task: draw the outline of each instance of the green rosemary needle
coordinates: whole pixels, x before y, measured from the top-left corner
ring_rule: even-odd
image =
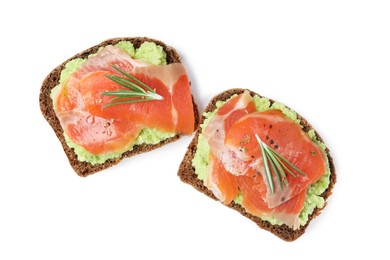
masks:
[[[273,195],[275,189],[272,177],[272,173],[277,177],[281,190],[283,190],[283,183],[286,187],[288,184],[288,180],[286,174],[289,174],[295,178],[298,176],[288,168],[287,165],[300,174],[306,176],[304,172],[299,169],[280,154],[274,150],[261,140],[257,134],[254,134],[259,144],[264,164],[265,173],[269,188]]]
[[[103,106],[103,109],[111,106],[125,104],[141,102],[156,100],[163,100],[164,98],[158,94],[150,87],[144,83],[133,76],[127,73],[114,65],[110,66],[123,75],[124,77],[113,75],[105,74],[106,77],[127,89],[123,89],[115,91],[108,91],[100,93],[104,96],[110,96],[115,97],[109,101],[111,102]]]

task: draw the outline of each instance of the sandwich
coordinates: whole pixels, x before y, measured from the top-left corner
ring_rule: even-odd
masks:
[[[190,83],[185,68],[177,51],[160,41],[143,37],[109,39],[70,58],[54,69],[44,80],[41,87],[39,101],[42,114],[53,129],[71,165],[77,174],[84,177],[119,163],[123,159],[141,153],[152,150],[174,141],[184,135],[191,135],[199,122],[199,114],[191,92]]]
[[[269,231],[285,241],[294,241],[303,234],[311,221],[324,209],[336,181],[336,172],[331,155],[322,138],[302,116],[283,104],[262,96],[252,91],[243,89],[230,89],[214,97],[207,106],[204,112],[194,138],[190,144],[178,171],[178,175],[182,181],[192,186],[209,197],[237,211],[254,222],[261,228]]]

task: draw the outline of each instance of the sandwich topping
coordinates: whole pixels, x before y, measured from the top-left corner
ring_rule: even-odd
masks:
[[[297,229],[306,223],[309,214],[317,207],[321,208],[324,203],[323,198],[319,196],[326,188],[329,183],[329,165],[323,148],[315,139],[313,133],[308,133],[303,130],[294,112],[284,107],[279,103],[271,104],[269,100],[257,96],[253,97],[246,90],[243,94],[235,96],[217,107],[216,111],[205,114],[206,119],[202,126],[203,130],[198,140],[198,148],[193,161],[193,165],[199,178],[203,180],[205,185],[223,204],[228,204],[233,201],[242,205],[247,212],[275,224],[285,224],[293,229]]]
[[[153,139],[151,143],[155,143],[179,133],[189,135],[194,131],[194,118],[192,98],[188,78],[184,66],[180,63],[174,63],[167,65],[157,59],[158,66],[148,63],[151,59],[153,64],[156,60],[146,55],[146,62],[140,59],[135,59],[130,55],[133,51],[133,56],[142,58],[146,54],[142,44],[139,52],[134,50],[124,51],[133,46],[128,42],[122,42],[116,46],[108,45],[82,62],[75,60],[81,64],[65,78],[61,77],[60,85],[52,91],[52,96],[54,109],[64,131],[65,136],[70,147],[74,148],[80,159],[85,158],[99,158],[96,163],[101,163],[110,158],[114,158],[131,149],[135,145],[145,143],[145,133],[149,134],[156,130],[157,140]],[[155,43],[145,43],[148,48]],[[89,156],[82,157],[86,152]],[[92,164],[97,160],[90,160]],[[66,69],[62,72],[67,73]]]
[[[152,89],[147,85],[140,81],[136,78],[117,67],[113,65],[111,66],[125,77],[121,77],[116,75],[110,75],[106,74],[106,77],[117,83],[126,89],[119,90],[102,92],[101,94],[104,96],[112,96],[116,98],[111,99],[110,103],[103,106],[103,108],[109,107],[114,105],[131,104],[129,103],[144,102],[154,100],[163,100],[163,97],[158,94]]]

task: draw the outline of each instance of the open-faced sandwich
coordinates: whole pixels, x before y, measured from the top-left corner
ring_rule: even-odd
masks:
[[[142,37],[134,38],[120,38],[110,39],[88,49],[67,60],[56,68],[47,76],[42,85],[40,95],[40,105],[42,113],[55,132],[62,145],[70,163],[78,175],[86,176],[111,166],[117,163],[124,158],[156,148],[176,140],[183,135],[191,135],[198,123],[198,112],[191,93],[189,80],[184,66],[177,52],[172,48],[160,41]]]
[[[262,228],[268,230],[277,236],[287,241],[293,241],[303,234],[310,222],[323,209],[336,181],[336,174],[332,159],[329,152],[320,136],[304,118],[283,104],[261,96],[248,90],[238,89],[231,89],[216,96],[206,108],[195,136],[188,149],[180,166],[178,174],[182,180],[207,195],[238,211],[242,214],[255,222]]]

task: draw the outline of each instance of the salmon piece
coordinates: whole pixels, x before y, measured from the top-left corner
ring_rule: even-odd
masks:
[[[208,142],[211,150],[217,158],[223,162],[224,161],[223,157],[226,156],[227,151],[225,148],[224,142],[227,131],[228,131],[233,123],[242,117],[252,112],[256,111],[255,105],[251,96],[247,90],[244,93],[233,98],[223,105],[219,109],[215,116],[211,119],[209,123],[202,133],[204,137]]]
[[[280,221],[290,227],[296,229],[300,227],[300,222],[299,215],[303,208],[306,196],[307,189],[304,190],[296,196],[274,208],[269,208],[267,202],[264,202],[262,192],[263,194],[266,188],[262,176],[255,175],[255,177],[251,176],[243,175],[241,176],[235,176],[239,185],[242,196],[242,205],[248,213],[250,213],[256,216],[263,217],[271,218],[272,217]]]
[[[105,47],[94,56],[88,58],[88,59],[82,66],[82,67],[72,74],[72,78],[73,77],[80,80],[88,73],[100,70],[111,71],[109,72],[117,73],[117,71],[110,65],[114,65],[125,71],[130,71],[138,67],[142,67],[149,66],[148,64],[139,60],[132,59],[125,51],[120,48],[110,45]]]
[[[236,178],[226,170],[222,162],[227,155],[228,151],[225,149],[224,142],[226,133],[234,123],[236,121],[243,116],[251,112],[256,111],[255,105],[252,98],[248,92],[244,92],[244,93],[233,98],[219,108],[218,112],[216,114],[211,120],[203,132],[203,134],[210,146],[210,154],[208,172],[207,178],[205,180],[205,184],[222,203],[229,204],[238,194],[238,184]]]
[[[242,94],[232,99],[226,103],[218,110],[217,115],[218,117],[222,117],[224,120],[224,128],[225,134],[235,122],[243,116],[256,111],[255,103],[254,103],[252,98],[247,91]]]
[[[66,83],[62,83],[59,89],[55,92],[53,101],[54,103],[54,108],[56,112],[60,113],[74,110],[84,106],[83,100],[81,95],[77,88],[71,87],[66,87]]]
[[[110,45],[107,46],[93,57],[89,57],[87,61],[76,71],[69,76],[68,80],[61,85],[61,89],[57,95],[55,105],[55,111],[59,112],[70,111],[79,108],[83,109],[84,107],[83,99],[78,86],[83,77],[92,72],[99,71],[99,70],[106,71],[113,73],[119,73],[110,65],[114,65],[125,71],[130,71],[137,67],[143,67],[149,65],[144,62],[132,59],[125,51],[119,48]]]
[[[73,111],[56,113],[65,132],[73,142],[81,146],[90,153],[96,155],[124,152],[128,150],[128,148],[134,141],[142,129],[134,122],[123,120],[109,120],[96,116],[90,114],[90,113],[80,110]]]
[[[241,169],[243,175],[250,175],[254,171],[258,173],[266,180],[266,175],[262,158],[259,144],[255,137],[255,133],[259,136],[261,140],[284,157],[291,163],[307,175],[304,176],[289,167],[292,172],[295,172],[296,178],[286,172],[286,177],[288,181],[288,185],[281,188],[277,177],[273,173],[274,193],[271,192],[267,183],[267,190],[266,195],[262,200],[267,202],[269,208],[274,208],[296,196],[308,188],[308,186],[320,179],[325,172],[326,166],[325,155],[318,145],[313,142],[306,133],[302,130],[301,126],[288,118],[279,110],[270,110],[262,112],[255,112],[243,117],[232,126],[226,136],[225,145],[238,157],[242,160]]]
[[[261,217],[274,218],[294,229],[299,228],[300,224],[299,215],[303,208],[306,195],[306,190],[282,204],[274,208],[269,208],[267,203],[262,199],[267,190],[266,186],[261,175],[254,174],[253,176],[244,175],[240,176],[235,176],[227,171],[219,160],[217,160],[210,152],[209,163],[209,173],[205,180],[205,185],[223,204],[227,205],[237,197],[240,191],[242,196],[242,205],[248,213]]]
[[[237,178],[226,170],[220,161],[216,159],[212,153],[210,153],[209,158],[209,171],[204,183],[208,189],[209,188],[218,199],[219,200],[226,205],[236,198],[239,192]]]
[[[193,115],[194,114],[194,110],[193,106],[192,97],[190,90],[189,80],[188,79],[187,74],[182,74],[173,86],[172,101],[173,99],[173,106],[177,113],[176,131],[183,134],[190,135],[194,131],[195,119]]]
[[[109,104],[113,97],[109,96],[102,96],[101,93],[107,91],[114,91],[123,89],[123,87],[106,77],[106,74],[113,75],[113,73],[105,71],[97,71],[89,74],[82,79],[79,84],[79,88],[85,104],[85,110],[94,115],[107,119],[120,119],[139,123],[146,127],[159,129],[166,132],[175,132],[175,126],[172,117],[172,100],[169,92],[163,83],[158,78],[148,78],[144,75],[137,74],[135,77],[156,90],[157,93],[164,97],[164,100],[155,100],[144,102],[132,103],[112,106],[105,108],[102,106]]]
[[[145,79],[147,85],[148,83],[147,79],[157,79],[165,86],[167,93],[163,92],[160,94],[156,88],[157,93],[170,100],[171,100],[172,119],[175,131],[179,133],[190,135],[194,130],[195,119],[194,114],[194,109],[190,90],[190,86],[184,65],[180,63],[175,63],[164,66],[158,66],[138,67],[134,69],[134,73],[133,75],[141,80]],[[153,89],[155,88],[151,81],[149,86]],[[168,95],[169,92],[170,98]]]
[[[102,97],[101,93],[107,91],[114,91],[123,89],[123,87],[107,78],[106,74],[113,75],[113,73],[105,71],[97,71],[89,74],[82,79],[79,84],[79,88],[86,106],[86,110],[92,114],[105,118],[120,118],[132,121],[141,122],[146,127],[159,129],[166,132],[177,132],[185,134],[191,134],[194,129],[194,124],[195,120],[193,110],[192,96],[190,90],[188,79],[183,64],[176,63],[165,66],[149,66],[138,70],[134,69],[132,75],[155,90],[157,94],[163,97],[163,100],[158,100],[120,105],[103,108],[103,106],[109,103],[112,97],[106,96]]]

